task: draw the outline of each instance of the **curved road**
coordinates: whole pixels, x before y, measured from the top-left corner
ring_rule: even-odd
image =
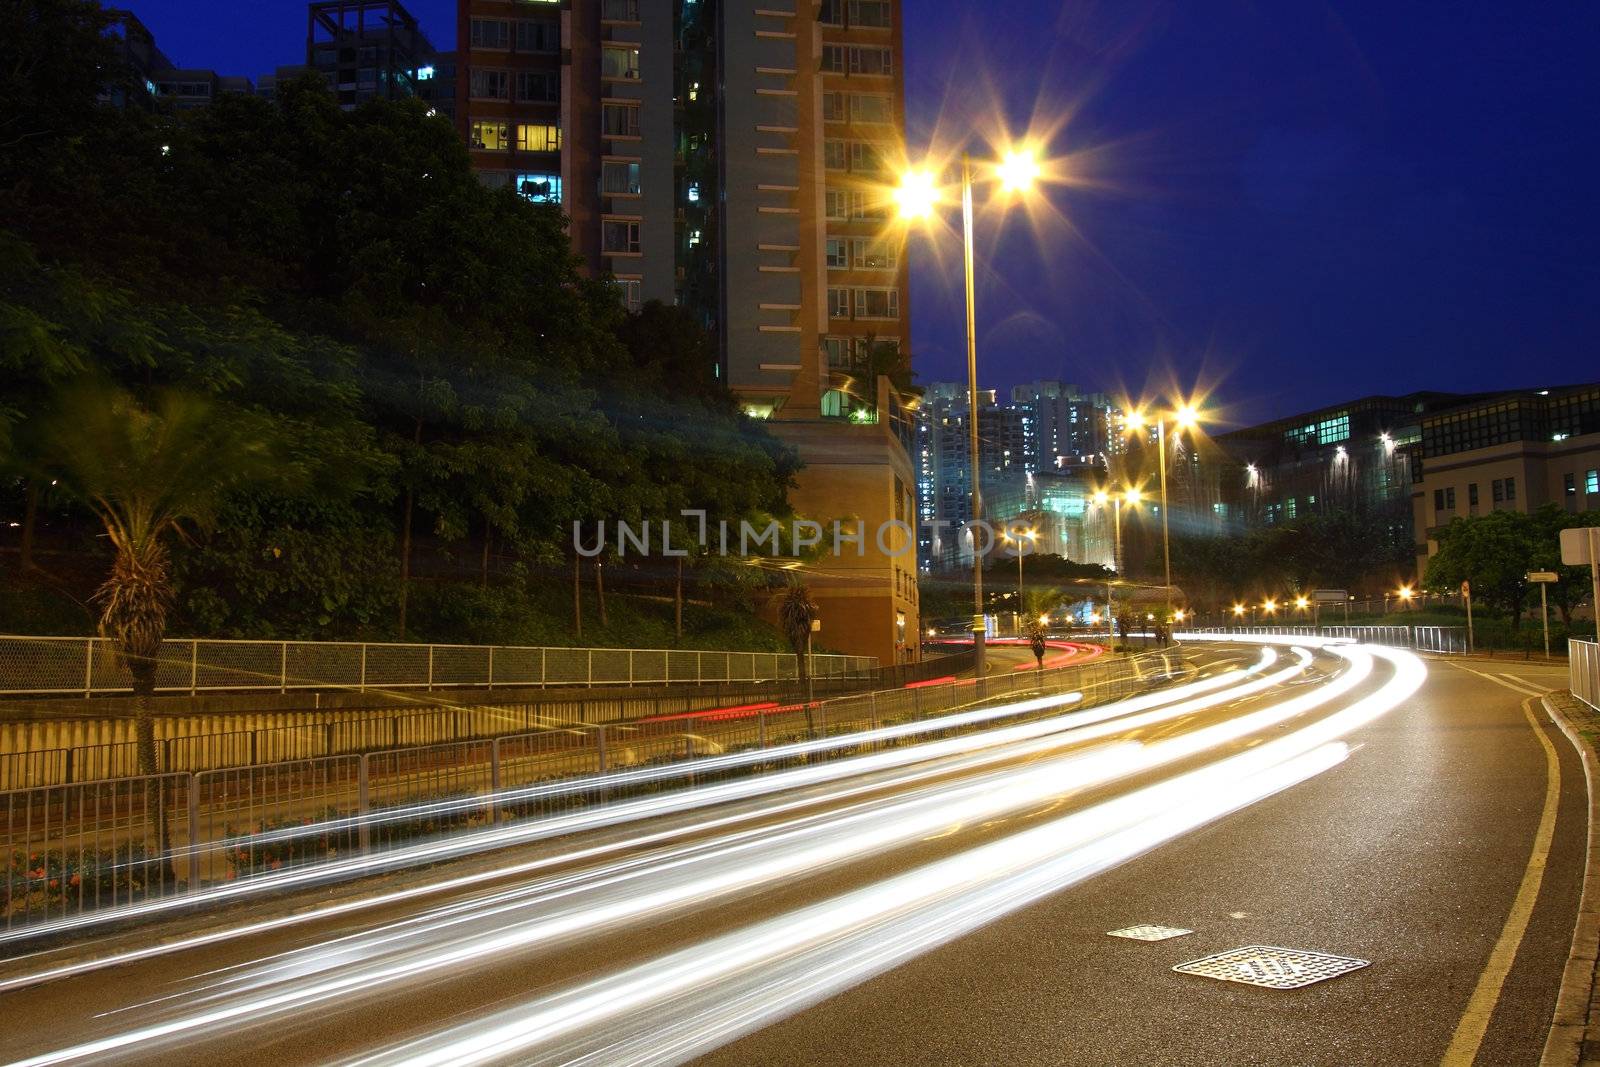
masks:
[[[1537,1063],[1576,914],[1587,810],[1580,764],[1530,696],[1555,682],[1539,672],[1430,661],[1383,650],[1199,646],[1187,684],[1099,709],[1062,705],[1054,718],[767,776],[763,791],[698,811],[649,817],[418,871],[147,926],[14,959],[0,967],[0,1059],[12,1062],[399,1062],[836,1064],[1282,1064]],[[1299,990],[1268,989],[1172,972],[1182,962],[1254,943],[1359,957],[1371,965]],[[1159,923],[1194,932],[1156,943],[1108,937],[1108,930]],[[1530,857],[1543,862],[1530,890]]]

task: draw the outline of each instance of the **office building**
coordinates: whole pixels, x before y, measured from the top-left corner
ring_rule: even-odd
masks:
[[[1418,575],[1425,573],[1427,560],[1438,551],[1437,531],[1458,517],[1473,517],[1499,510],[1532,511],[1551,503],[1569,512],[1600,512],[1600,383],[1489,395],[1422,415],[1418,421],[1421,466],[1410,495],[1416,540]]]
[[[413,15],[397,0],[317,0],[307,6],[306,68],[323,73],[342,108],[351,109],[370,99],[392,100],[421,95],[422,82],[435,73],[435,50]]]

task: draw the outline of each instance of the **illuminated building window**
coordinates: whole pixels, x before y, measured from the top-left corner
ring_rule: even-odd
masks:
[[[510,147],[509,124],[502,121],[473,120],[471,124],[471,146],[475,149],[493,151],[508,151]]]
[[[608,195],[637,196],[641,193],[640,176],[640,162],[636,160],[603,160],[602,165],[602,191]]]
[[[562,199],[562,181],[560,175],[543,173],[526,173],[517,175],[516,186],[517,191],[532,202],[540,203],[560,204]]]
[[[560,150],[562,141],[560,126],[553,124],[518,124],[517,129],[517,150],[529,152],[556,152]]]

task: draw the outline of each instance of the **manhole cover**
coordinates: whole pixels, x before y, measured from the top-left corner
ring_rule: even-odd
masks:
[[[1315,952],[1260,945],[1250,945],[1180,964],[1173,971],[1274,989],[1294,989],[1335,977],[1370,965],[1370,961]]]
[[[1152,942],[1165,940],[1193,933],[1193,930],[1159,925],[1145,924],[1107,932],[1109,936]]]

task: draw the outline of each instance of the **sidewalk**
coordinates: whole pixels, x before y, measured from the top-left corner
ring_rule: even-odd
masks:
[[[1588,785],[1589,817],[1584,885],[1569,956],[1563,977],[1549,1036],[1540,1062],[1542,1067],[1600,1067],[1600,840],[1596,840],[1600,827],[1600,799],[1595,790],[1600,771],[1600,716],[1564,689],[1546,694],[1543,701],[1552,718],[1578,748]]]

